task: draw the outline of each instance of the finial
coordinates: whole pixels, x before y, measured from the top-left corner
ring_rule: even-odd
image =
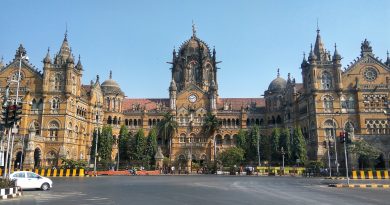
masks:
[[[277,77],[280,77],[280,69],[278,67],[277,72]]]
[[[389,58],[389,51],[387,49],[387,58]]]
[[[193,19],[192,21],[192,27],[193,37],[196,37],[196,29]]]
[[[66,27],[65,36],[65,40],[67,40],[67,35],[68,31],[67,27],[67,23],[66,22]]]
[[[288,73],[288,79],[290,79],[290,73]]]
[[[112,79],[112,70],[110,70],[109,79]]]
[[[320,31],[318,23],[318,17],[317,19],[317,33],[321,32]]]
[[[80,63],[81,57],[79,53],[78,60]]]
[[[303,52],[303,59],[305,60],[306,59],[305,54],[305,52]]]
[[[310,51],[312,52],[312,47],[313,47],[311,43],[311,47]]]
[[[99,80],[99,75],[97,75],[96,77],[96,81],[98,84]]]

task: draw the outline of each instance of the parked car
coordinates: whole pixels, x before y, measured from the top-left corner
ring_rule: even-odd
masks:
[[[40,189],[44,191],[48,190],[53,187],[53,183],[51,179],[44,177],[41,176],[33,172],[29,171],[17,171],[11,174],[10,175],[10,179],[15,179],[16,181],[16,186],[20,186],[23,189]]]

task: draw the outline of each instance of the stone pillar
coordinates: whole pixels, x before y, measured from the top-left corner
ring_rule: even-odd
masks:
[[[24,157],[25,158],[23,161],[23,168],[28,169],[33,169],[34,167],[34,150],[35,142],[34,144],[35,133],[35,129],[36,128],[33,127],[29,128],[29,131],[27,147],[26,146]]]

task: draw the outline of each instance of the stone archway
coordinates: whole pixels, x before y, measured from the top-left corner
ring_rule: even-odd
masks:
[[[38,148],[37,147],[34,151],[34,168],[42,167],[41,166],[41,160],[42,162],[41,155],[41,150]]]
[[[19,169],[21,169],[23,163],[25,158],[25,156],[24,152],[22,156],[22,151],[18,151],[16,154],[16,157],[14,163],[14,168]]]

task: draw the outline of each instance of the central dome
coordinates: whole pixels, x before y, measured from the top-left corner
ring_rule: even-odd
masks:
[[[198,55],[200,53],[204,55],[205,56],[210,56],[210,51],[208,45],[204,42],[195,36],[193,35],[190,39],[184,42],[181,46],[179,50],[179,55],[184,56]]]
[[[269,84],[268,91],[277,92],[284,90],[286,88],[286,84],[287,84],[286,80],[282,78],[279,76],[275,79]]]
[[[103,93],[108,94],[122,94],[123,96],[123,93],[118,83],[112,79],[112,73],[110,70],[110,74],[109,79],[105,80],[101,85],[101,86]]]

